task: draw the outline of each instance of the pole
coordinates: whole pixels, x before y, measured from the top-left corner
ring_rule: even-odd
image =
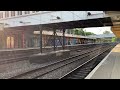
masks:
[[[56,35],[56,30],[54,28],[54,37],[53,35],[54,39],[53,41],[54,49],[55,52],[56,48],[56,44],[55,46],[56,43],[55,42],[56,38],[55,33]]]
[[[42,53],[42,28],[41,24],[39,28],[40,32],[40,53]]]
[[[65,48],[65,29],[63,29],[63,51]]]
[[[23,49],[25,45],[25,41],[24,38],[25,40],[24,32],[23,30],[22,33],[22,47]]]

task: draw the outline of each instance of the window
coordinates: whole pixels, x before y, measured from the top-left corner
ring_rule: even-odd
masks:
[[[15,11],[11,11],[11,16],[15,16]]]
[[[7,48],[14,48],[14,37],[8,36],[7,39],[7,43],[6,41],[7,45]]]
[[[0,13],[0,19],[3,18],[3,13]]]
[[[31,12],[29,11],[25,11],[25,14],[29,14]]]
[[[9,17],[9,11],[5,11],[5,18],[8,17]]]
[[[18,11],[18,15],[22,15],[22,11]]]

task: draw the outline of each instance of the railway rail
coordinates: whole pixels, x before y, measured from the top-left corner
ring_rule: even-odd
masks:
[[[18,61],[24,61],[24,60],[28,60],[29,59],[29,57],[31,54],[30,55],[24,55],[24,54],[22,55],[22,54],[16,54],[15,52],[12,53],[12,56],[7,56],[7,53],[6,56],[4,57],[3,58],[2,57],[0,58],[1,60],[0,60],[0,65],[3,65],[3,64],[14,63],[14,62],[18,62]],[[94,48],[95,46],[91,46],[91,43],[90,46],[89,45],[87,47],[86,46],[81,46],[81,48],[80,49],[73,49],[71,48],[71,52],[74,52],[72,53],[73,55],[76,54],[76,50],[78,52],[84,50],[84,49],[90,49],[90,48]],[[98,44],[98,47],[100,44]],[[93,45],[94,45],[94,44]],[[96,44],[95,44],[96,45]],[[24,53],[24,52],[23,52]],[[2,59],[1,58],[2,58]]]
[[[70,65],[74,63],[79,63],[79,66],[83,65],[82,66],[86,63],[89,62],[104,52],[110,49],[111,47],[112,49],[112,46],[102,45],[104,46],[95,47],[93,50],[93,47],[90,51],[89,49],[85,51],[79,53],[78,55],[72,56],[68,58],[61,60],[45,66],[40,68],[35,68],[37,69],[32,70],[19,74],[15,76],[13,76],[7,79],[25,79],[23,78],[28,79],[39,79],[44,78],[44,76],[48,75],[53,72],[62,68],[68,67]],[[65,75],[65,73],[62,74],[55,77],[53,78],[59,78]],[[72,71],[74,67],[69,71]],[[51,78],[53,77],[48,77]],[[77,65],[76,67],[78,67]]]
[[[64,65],[49,72],[46,73],[35,78],[35,79],[42,79],[42,76],[46,75],[58,69],[62,68],[62,67],[67,67],[67,65],[71,64],[79,60],[82,58],[77,59],[75,61],[67,63],[66,65]],[[93,60],[93,59],[97,58],[100,55],[105,51],[108,49],[104,50],[102,53],[98,54],[99,55],[93,56],[90,60],[88,60],[87,59],[85,60],[86,61],[80,64],[80,66],[83,66],[85,64]],[[84,60],[87,57],[87,55],[85,57],[83,56],[84,57]],[[86,69],[87,71],[88,69]],[[90,65],[88,67],[90,66]],[[91,54],[92,55],[92,54]],[[94,63],[94,62],[93,62]],[[91,64],[91,63],[90,63]],[[92,65],[91,65],[92,66]],[[90,71],[90,70],[89,70]],[[83,74],[82,75],[83,75]]]
[[[59,78],[60,79],[83,79],[93,70],[95,66],[97,66],[102,59],[107,55],[110,50],[109,49],[102,52],[96,57],[96,56],[91,59],[88,61],[79,66],[66,74]],[[104,53],[104,54],[103,55],[103,53]],[[98,58],[100,59],[97,59]]]

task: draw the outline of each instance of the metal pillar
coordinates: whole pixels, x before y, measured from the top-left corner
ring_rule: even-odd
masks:
[[[63,29],[63,47],[62,45],[64,51],[65,47],[65,29]]]
[[[56,37],[55,33],[56,35],[56,31],[55,28],[53,32],[54,34],[53,38],[54,37],[53,43],[54,47],[54,52],[56,49],[56,44],[55,46],[56,42],[55,44]]]
[[[25,46],[25,38],[24,31],[22,31],[22,48],[26,47]]]
[[[42,28],[41,24],[39,28],[40,32],[40,53],[42,53]]]

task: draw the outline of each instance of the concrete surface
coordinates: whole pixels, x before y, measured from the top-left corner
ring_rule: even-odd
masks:
[[[84,79],[120,79],[120,44],[119,44],[115,46],[112,50],[102,61],[102,62],[97,65],[95,69],[91,70],[93,71]]]

